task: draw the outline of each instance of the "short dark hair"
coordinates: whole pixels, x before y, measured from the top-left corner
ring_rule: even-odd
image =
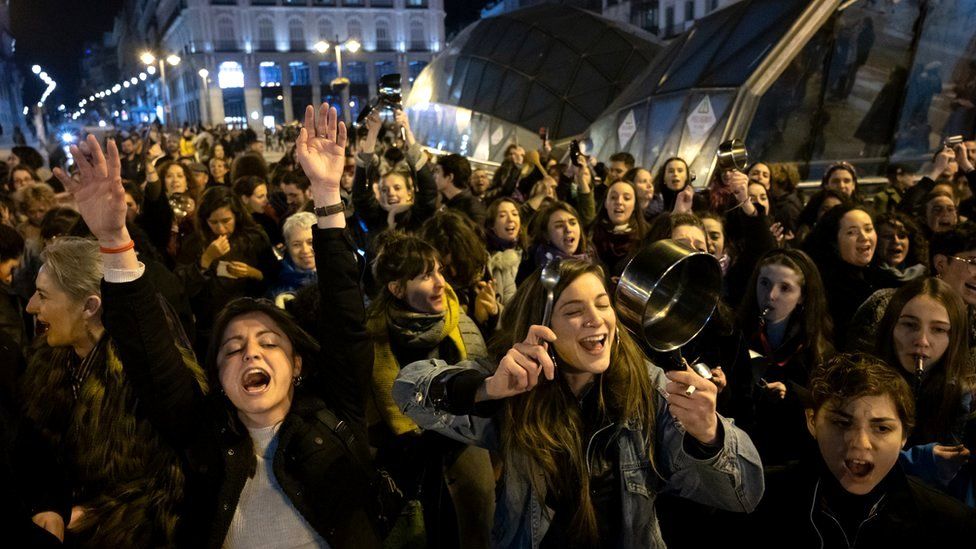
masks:
[[[303,173],[295,172],[289,172],[283,176],[280,182],[280,185],[292,185],[297,187],[301,190],[306,191],[310,188],[311,184],[310,180]]]
[[[241,315],[256,312],[265,314],[292,344],[294,353],[302,357],[302,376],[307,378],[310,374],[314,375],[315,358],[321,350],[317,340],[302,329],[292,316],[284,310],[277,307],[269,300],[244,297],[235,299],[222,309],[215,319],[206,355],[205,369],[212,387],[220,387],[218,357],[222,336],[230,322]]]
[[[224,207],[229,208],[234,217],[235,222],[234,235],[242,233],[247,229],[257,227],[255,223],[239,197],[230,188],[223,186],[213,186],[205,190],[200,199],[196,214],[197,220],[197,228],[201,232],[205,242],[209,243],[217,237],[210,228],[208,220],[213,212]]]
[[[6,225],[0,224],[0,261],[7,261],[11,259],[19,258],[23,254],[25,242],[22,236],[14,229]]]
[[[21,163],[36,171],[44,166],[44,160],[41,154],[37,150],[32,147],[26,146],[14,146],[10,152],[19,158]]]
[[[935,263],[934,259],[936,255],[942,255],[948,257],[953,256],[966,251],[976,250],[976,225],[970,222],[958,226],[952,230],[934,234],[929,245],[929,257],[930,265],[934,268]]]
[[[622,162],[629,169],[634,167],[636,163],[634,156],[632,154],[625,152],[617,152],[610,156],[610,162]]]
[[[267,185],[267,182],[263,179],[257,176],[246,176],[234,181],[233,188],[234,193],[240,197],[249,197],[253,195],[257,187],[261,185]]]
[[[49,210],[42,219],[40,226],[40,234],[43,240],[48,240],[60,236],[71,234],[77,224],[83,223],[80,213],[71,208],[61,207],[57,207]]]
[[[235,181],[241,177],[251,175],[261,177],[267,180],[269,175],[268,165],[263,157],[254,153],[245,153],[235,159],[231,167],[231,181]]]
[[[471,169],[469,161],[464,157],[458,154],[449,154],[438,158],[437,163],[443,172],[444,176],[453,175],[453,186],[459,189],[464,189],[468,188]]]
[[[912,390],[902,375],[879,359],[871,355],[858,353],[845,353],[833,356],[814,371],[810,380],[812,408],[815,413],[829,402],[834,400],[844,403],[865,396],[889,396],[894,404],[907,436],[915,425],[915,403]]]
[[[141,189],[138,184],[128,181],[124,181],[123,184],[124,192],[132,196],[134,201],[141,207],[143,203],[144,199],[144,193]]]

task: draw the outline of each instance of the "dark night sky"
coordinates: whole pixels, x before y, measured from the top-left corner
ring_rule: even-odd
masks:
[[[24,72],[25,80],[24,100],[29,103],[35,102],[45,86],[29,70],[33,64],[40,64],[58,84],[51,101],[56,104],[75,99],[79,76],[79,63],[84,42],[97,39],[105,32],[111,30],[113,18],[122,6],[123,0],[11,0],[11,30],[16,40],[16,57]]]
[[[11,0],[11,20],[12,32],[16,40],[16,56],[25,76],[25,101],[32,103],[36,101],[43,89],[43,84],[29,71],[32,64],[40,64],[59,85],[52,96],[54,104],[75,100],[80,77],[79,63],[84,42],[99,39],[102,33],[111,30],[114,16],[121,8],[124,0]],[[462,28],[477,19],[481,8],[486,4],[488,0],[444,0],[446,34],[450,38]]]

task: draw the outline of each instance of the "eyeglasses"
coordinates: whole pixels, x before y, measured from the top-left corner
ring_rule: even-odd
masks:
[[[966,263],[969,269],[976,269],[976,257],[970,258],[964,258],[956,256],[950,256],[950,259]]]

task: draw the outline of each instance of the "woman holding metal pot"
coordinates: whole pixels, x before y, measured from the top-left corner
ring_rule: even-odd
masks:
[[[600,267],[584,262],[566,259],[559,265],[558,280],[552,290],[552,326],[541,325],[548,294],[537,274],[526,280],[503,315],[503,330],[493,342],[493,361],[463,362],[454,366],[435,360],[416,362],[403,369],[392,390],[398,405],[418,424],[458,440],[501,451],[504,464],[498,492],[492,541],[494,547],[663,547],[654,501],[658,493],[668,492],[731,511],[751,511],[764,490],[760,463],[749,437],[715,412],[716,385],[690,371],[665,372],[648,361],[628,334],[620,328]]]

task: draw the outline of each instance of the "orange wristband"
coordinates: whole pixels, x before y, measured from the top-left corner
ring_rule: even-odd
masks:
[[[116,254],[125,252],[134,249],[135,245],[134,241],[130,240],[130,242],[120,247],[116,248],[111,248],[99,247],[99,252],[106,254]]]

